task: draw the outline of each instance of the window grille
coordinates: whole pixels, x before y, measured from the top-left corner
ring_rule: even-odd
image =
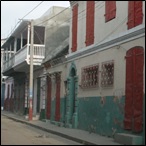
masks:
[[[99,72],[99,64],[95,64],[97,65],[94,65],[82,68],[82,74],[81,87],[84,88],[93,88],[98,86]]]
[[[114,61],[109,61],[111,62],[106,62],[102,63],[101,80],[101,87],[112,87],[114,83]]]

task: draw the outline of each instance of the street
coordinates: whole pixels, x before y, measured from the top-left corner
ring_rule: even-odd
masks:
[[[18,122],[12,120],[7,118],[7,117],[1,115],[1,145],[82,145],[78,143],[61,137],[48,133],[38,129],[32,127]]]

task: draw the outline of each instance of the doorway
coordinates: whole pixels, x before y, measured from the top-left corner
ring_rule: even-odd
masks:
[[[144,97],[143,90],[143,76],[144,58],[144,51],[142,47],[134,47],[127,51],[126,56],[126,83],[125,96],[126,94],[125,103],[125,112],[124,123],[124,127],[126,130],[130,130],[136,132],[141,132],[143,127],[142,128],[143,120],[143,95]]]

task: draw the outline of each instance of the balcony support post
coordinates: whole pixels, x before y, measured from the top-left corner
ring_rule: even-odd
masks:
[[[33,109],[32,99],[33,101],[33,44],[34,38],[33,40],[34,35],[34,31],[33,20],[31,20],[31,39],[30,54],[30,76],[29,80],[30,78],[29,85],[29,121],[33,120],[32,119],[33,113],[32,109]]]
[[[10,43],[10,51],[9,54],[10,52],[9,57],[10,59],[12,55],[11,56],[12,50],[12,45]]]
[[[8,61],[8,46],[6,49],[6,61]]]
[[[23,34],[21,32],[21,49],[23,46]]]
[[[17,38],[15,38],[14,45],[14,55],[16,53],[17,49]]]
[[[28,24],[28,28],[27,37],[27,58],[29,54],[29,50],[30,38],[30,24]]]

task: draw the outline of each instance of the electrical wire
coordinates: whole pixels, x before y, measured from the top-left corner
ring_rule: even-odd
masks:
[[[42,1],[37,5],[30,11],[26,14],[20,19],[19,20],[16,25],[15,25],[13,29],[7,37],[8,38],[14,31],[17,25],[28,15],[33,11],[45,1]]]
[[[103,41],[112,34],[124,23],[127,18],[127,17],[115,28],[117,29],[115,29],[109,33],[109,34],[104,37],[104,39],[103,39],[99,42],[94,45],[97,45]],[[39,23],[35,25],[41,24],[52,19],[66,10],[68,10],[69,7],[67,7],[67,8],[60,12],[54,16],[46,20],[45,20],[40,23]],[[102,4],[101,2],[99,6],[98,4],[95,8],[97,9],[98,7],[98,10],[104,6],[103,2],[104,3],[103,1]],[[57,26],[60,25],[64,24],[66,22],[71,21],[69,20],[73,18],[70,18],[65,21],[62,22],[64,23],[57,24]],[[78,18],[78,21],[83,19],[86,17],[82,17],[87,15],[85,14],[84,16],[83,14],[79,20]],[[50,27],[47,29],[45,30],[53,29],[51,28],[56,27],[56,25],[51,27]],[[82,10],[82,11],[78,13],[78,15],[84,12],[86,9]],[[46,54],[46,58],[48,55],[49,54]],[[37,35],[38,35],[38,34],[36,31]],[[100,5],[103,4],[102,6]]]

